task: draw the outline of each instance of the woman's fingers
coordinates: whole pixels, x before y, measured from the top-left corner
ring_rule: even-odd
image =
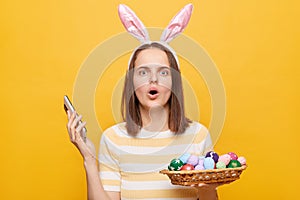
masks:
[[[75,130],[78,125],[78,124],[82,117],[81,115],[79,116],[75,115],[74,119],[73,116],[71,118],[72,122],[70,126],[70,130],[73,135],[75,132]]]
[[[83,128],[85,127],[86,123],[87,122],[83,122],[79,124],[75,130],[76,140],[79,139],[84,139],[82,138],[81,138],[81,134],[79,133],[81,133]]]
[[[75,118],[71,125],[71,129],[75,129],[78,125],[80,120],[82,119],[82,115],[78,115],[80,116],[75,116]]]
[[[71,112],[68,110],[67,109],[67,114],[68,120],[69,120],[71,116]]]
[[[212,185],[213,184],[200,183],[199,184],[195,184],[191,185],[192,187],[203,188],[211,187]]]
[[[75,129],[77,125],[78,121],[80,121],[81,117],[82,116],[77,116],[77,114],[75,110],[71,115],[68,122],[67,126],[70,138],[72,142],[74,141],[76,136],[75,135]]]
[[[81,140],[82,140],[81,135],[82,134],[80,134],[83,128],[86,124],[86,122],[80,123],[81,118],[82,120],[82,115],[77,116],[75,112],[75,118],[72,122],[73,117],[74,118],[73,114],[70,120],[71,122],[72,120],[70,127],[71,137],[71,141],[74,142]]]
[[[77,130],[75,131],[80,133],[85,125],[86,125],[86,122],[83,122],[79,124],[76,129]]]
[[[67,127],[69,132],[71,128],[71,126],[76,116],[76,111],[71,114],[69,111],[70,118],[69,116]]]
[[[96,159],[95,148],[92,142],[87,139],[86,138],[87,142],[86,144],[81,136],[81,133],[86,124],[86,122],[80,122],[80,121],[82,118],[81,114],[79,117],[76,112],[76,111],[72,113],[69,111],[67,111],[68,116],[68,120],[67,127],[70,139],[73,144],[77,147],[84,159],[90,159],[88,158]]]
[[[198,189],[202,188],[203,189],[207,189],[216,188],[222,185],[231,183],[233,181],[229,181],[229,182],[213,183],[202,183],[190,185],[193,187],[197,187]]]

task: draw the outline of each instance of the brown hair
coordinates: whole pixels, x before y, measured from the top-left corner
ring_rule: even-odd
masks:
[[[143,126],[139,106],[139,101],[136,95],[134,90],[133,79],[133,70],[135,62],[139,53],[145,49],[154,48],[160,49],[166,53],[171,68],[172,86],[171,91],[171,95],[167,103],[169,104],[169,114],[168,125],[170,130],[175,133],[183,133],[189,125],[191,121],[185,117],[184,106],[184,102],[182,84],[181,75],[179,70],[178,65],[174,56],[169,49],[162,45],[156,42],[153,42],[149,44],[145,44],[141,46],[135,51],[129,64],[129,69],[127,70],[123,92],[122,97],[121,111],[123,119],[126,123],[126,128],[129,135],[136,136],[142,127]]]

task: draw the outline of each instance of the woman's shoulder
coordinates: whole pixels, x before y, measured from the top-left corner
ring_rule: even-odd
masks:
[[[102,135],[105,137],[109,137],[113,136],[120,137],[124,137],[128,136],[126,128],[126,123],[124,122],[120,122],[122,123],[118,123],[112,126],[111,126],[104,131]]]
[[[191,125],[186,129],[185,133],[188,135],[193,135],[194,139],[194,143],[201,143],[199,142],[204,141],[210,138],[210,134],[208,130],[204,125],[199,122],[195,121],[193,121],[189,124]]]
[[[119,123],[109,127],[102,133],[100,143],[101,144],[105,144],[110,146],[110,148],[116,147],[123,143],[127,138],[128,137],[127,134],[125,123]],[[106,145],[102,145],[104,146]]]
[[[208,130],[204,125],[197,121],[191,121],[187,129],[186,128],[186,132],[191,132],[191,131],[195,133],[203,132],[207,132],[208,134]]]

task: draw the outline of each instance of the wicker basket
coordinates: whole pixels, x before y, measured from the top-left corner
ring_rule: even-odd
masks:
[[[172,184],[177,185],[189,186],[194,185],[201,183],[214,183],[231,182],[237,180],[240,176],[243,170],[244,170],[248,167],[246,166],[241,166],[243,167],[233,168],[220,169],[206,170],[194,170],[186,171],[188,170],[178,171],[170,171],[166,169],[160,171],[160,173],[167,175],[170,179]]]

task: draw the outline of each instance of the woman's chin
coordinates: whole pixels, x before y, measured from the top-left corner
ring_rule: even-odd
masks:
[[[149,110],[161,110],[165,108],[166,106],[166,104],[164,104],[157,102],[149,102],[151,103],[146,104],[148,105],[142,106],[148,109]]]

